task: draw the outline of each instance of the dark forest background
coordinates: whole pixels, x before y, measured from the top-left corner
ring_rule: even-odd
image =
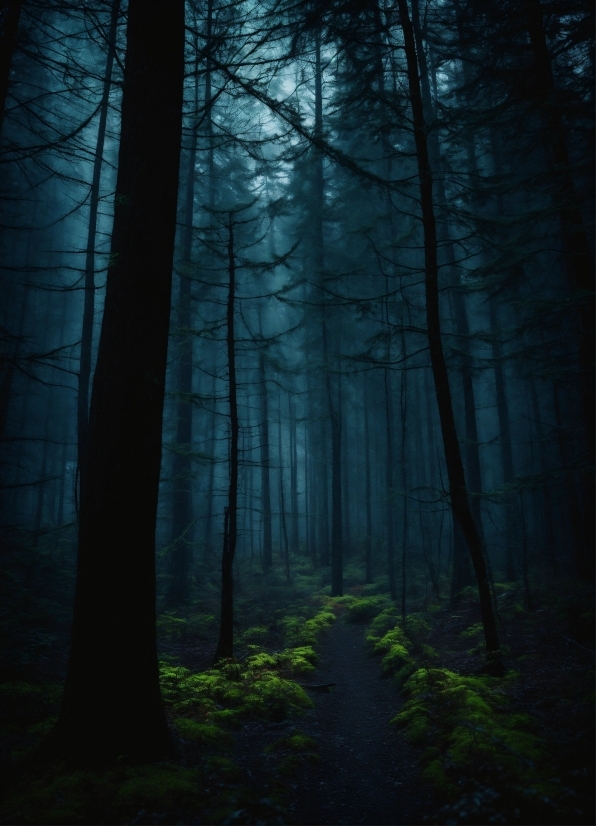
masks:
[[[135,580],[135,542],[152,549],[153,523],[137,500],[158,467],[124,457],[118,439],[137,445],[138,457],[161,451],[155,544],[159,645],[177,644],[190,627],[222,656],[233,657],[232,638],[312,594],[386,597],[405,626],[409,615],[442,603],[449,611],[479,600],[490,673],[503,674],[503,629],[497,629],[499,598],[515,593],[526,615],[558,598],[565,636],[591,651],[594,559],[594,8],[583,0],[429,0],[209,1],[144,5],[156,58],[152,77],[128,121],[122,120],[128,71],[143,49],[131,50],[132,1],[11,0],[0,4],[0,165],[0,405],[3,686],[64,675],[76,574],[79,515],[110,488],[120,508],[116,522],[81,530],[106,551],[98,600],[112,637],[75,637],[102,669],[127,669],[125,649],[109,654],[121,634],[130,653],[152,613],[151,564]],[[107,281],[131,262],[115,248],[111,228],[119,210],[132,212],[143,257],[136,259],[139,298],[127,293],[109,367],[95,373]],[[176,71],[184,74],[177,207],[165,383],[142,361],[162,335],[149,304],[167,309],[170,293],[149,271],[162,257],[170,190],[176,183],[174,108],[167,86]],[[143,389],[132,412],[135,381],[165,392],[162,438],[144,453]],[[117,184],[124,169],[120,132],[125,122],[137,137],[126,163],[146,178],[146,220]],[[185,11],[184,48],[177,70],[175,18]],[[110,422],[94,448],[94,415]],[[123,606],[143,621],[128,634]],[[105,462],[104,476],[91,479],[94,456]],[[231,576],[232,570],[240,613],[232,615]],[[94,374],[97,411],[88,421]]]

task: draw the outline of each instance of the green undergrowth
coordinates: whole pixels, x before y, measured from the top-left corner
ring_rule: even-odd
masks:
[[[369,623],[366,636],[372,655],[380,657],[382,675],[393,679],[404,698],[404,704],[392,721],[421,752],[422,774],[445,804],[443,814],[445,823],[556,823],[573,816],[574,791],[553,772],[549,745],[535,718],[519,705],[521,673],[515,663],[502,679],[483,673],[484,640],[482,624],[471,619],[474,615],[464,600],[474,596],[463,594],[459,614],[438,607],[407,615],[405,623],[394,605],[386,604]],[[517,625],[520,631],[536,627],[541,617],[525,610],[520,585],[497,585],[495,589],[502,613],[508,623]],[[442,666],[446,656],[458,656],[472,673],[458,673],[457,669]],[[430,644],[434,638],[442,641],[439,651]],[[502,646],[506,656],[511,658],[509,647]],[[433,637],[438,628],[443,636]],[[581,622],[585,615],[576,611]],[[445,636],[445,627],[453,629]]]
[[[246,623],[246,629],[237,635],[238,659],[226,660],[205,671],[196,672],[178,663],[171,647],[160,664],[160,683],[173,737],[175,755],[168,761],[147,766],[129,765],[126,761],[102,770],[81,770],[68,763],[50,765],[41,772],[22,773],[20,782],[10,789],[0,807],[0,822],[46,824],[200,822],[252,822],[283,823],[284,789],[299,767],[317,759],[315,743],[297,731],[280,741],[270,756],[277,785],[273,784],[270,797],[264,797],[261,788],[253,788],[235,760],[235,730],[247,720],[275,724],[300,717],[313,703],[297,681],[314,671],[318,658],[315,647],[320,634],[332,624],[336,615],[326,606],[298,603],[272,621]],[[19,751],[13,751],[13,759],[22,758],[36,746],[54,722],[61,686],[46,687],[22,680],[0,685],[0,698],[20,709],[22,718],[4,720],[5,732],[20,732]],[[183,645],[205,634],[213,618],[208,614],[179,617],[171,612],[160,617],[160,634],[168,643]],[[22,734],[24,725],[31,730],[31,736],[24,741]],[[272,639],[278,650],[271,650]]]
[[[295,679],[314,670],[318,659],[314,646],[320,633],[331,625],[336,616],[330,611],[322,609],[309,618],[302,614],[294,614],[284,617],[280,622],[285,646],[281,651],[273,652],[265,650],[259,643],[246,641],[258,639],[261,632],[259,626],[250,627],[245,633],[243,642],[246,652],[241,660],[225,660],[205,672],[193,673],[189,669],[166,662],[160,663],[160,678],[162,695],[181,737],[203,743],[225,742],[225,737],[218,740],[218,730],[224,733],[244,720],[258,719],[276,722],[299,715],[313,703]]]
[[[535,822],[527,820],[528,811],[535,817],[537,806],[549,806],[556,789],[545,780],[540,769],[540,762],[544,755],[544,744],[535,732],[535,725],[528,715],[513,712],[507,688],[518,678],[512,671],[502,680],[483,675],[465,676],[443,668],[424,667],[416,670],[405,682],[402,689],[407,701],[392,722],[404,730],[409,741],[424,748],[423,774],[449,801],[456,802],[461,795],[462,778],[475,781],[482,795],[485,808],[491,791],[504,820],[487,820],[487,822],[507,822],[512,817],[519,822]]]
[[[42,777],[27,784],[24,792],[14,797],[3,808],[3,821],[18,824],[34,823],[45,824],[131,823],[137,818],[139,822],[149,822],[143,818],[167,813],[177,820],[203,803],[202,786],[199,770],[180,767],[169,763],[155,765],[139,766],[122,765],[106,771],[71,770],[66,766],[55,767]]]
[[[316,740],[296,729],[293,733],[270,744],[265,749],[264,754],[276,757],[276,773],[282,779],[293,777],[306,764],[320,761]]]

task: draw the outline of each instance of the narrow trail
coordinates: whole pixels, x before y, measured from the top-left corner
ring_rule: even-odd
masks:
[[[336,686],[331,693],[314,693],[315,709],[300,722],[300,729],[316,739],[321,760],[306,770],[294,787],[295,799],[290,802],[293,823],[298,824],[363,824],[378,826],[382,824],[422,824],[424,816],[432,813],[431,793],[420,777],[417,754],[400,732],[389,726],[389,721],[399,709],[400,700],[392,682],[381,678],[378,661],[369,658],[362,627],[345,623],[340,619],[330,629],[322,643],[321,664],[309,682],[318,683],[335,682]]]

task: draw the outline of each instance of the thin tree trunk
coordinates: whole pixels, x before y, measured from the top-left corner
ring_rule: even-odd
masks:
[[[550,487],[546,482],[542,487],[542,516],[544,523],[544,537],[548,562],[553,576],[557,576],[557,558],[555,550],[555,535],[553,519],[554,510]],[[531,405],[538,445],[540,471],[546,474],[549,468],[545,447],[546,432],[542,422],[535,380],[530,380]]]
[[[365,393],[364,402],[364,420],[365,442],[365,496],[366,518],[365,562],[365,580],[368,585],[373,581],[372,567],[372,518],[371,495],[371,468],[370,453],[371,449],[370,440],[370,430],[368,400],[368,395]]]
[[[505,381],[503,362],[504,355],[501,340],[501,332],[494,300],[492,298],[489,302],[489,311],[491,330],[491,342],[497,406],[497,413],[499,428],[499,439],[503,477],[504,485],[510,484],[514,477],[513,456],[509,409]],[[514,504],[512,496],[506,494],[504,499],[505,519],[505,578],[509,583],[517,580],[514,559],[514,518],[513,514]]]
[[[258,366],[259,372],[261,431],[261,501],[263,536],[262,555],[263,569],[266,573],[271,569],[273,561],[272,546],[272,526],[270,476],[269,414],[267,385],[266,380],[265,358],[262,346],[259,352],[259,362]]]
[[[279,488],[281,531],[281,543],[282,557],[285,563],[286,581],[291,582],[289,547],[286,512],[285,507],[283,460],[282,439],[281,404],[281,398],[280,396],[278,429],[279,451]]]
[[[222,568],[220,631],[214,661],[233,657],[233,636],[234,590],[233,567],[237,536],[238,461],[238,448],[239,430],[235,357],[235,335],[234,324],[235,302],[235,263],[233,214],[229,213],[228,236],[228,262],[229,284],[227,307],[227,348],[229,384],[230,434],[230,476],[228,498],[228,504],[225,510],[224,539],[222,557]]]
[[[184,2],[170,1],[167,16],[158,0],[129,0],[127,36],[115,213],[104,313],[90,407],[88,453],[81,479],[79,542],[71,653],[61,713],[54,735],[62,752],[96,760],[124,755],[151,761],[165,752],[169,732],[160,695],[155,626],[155,533],[162,443],[161,439],[177,205],[184,71]]]
[[[186,184],[182,238],[182,257],[179,284],[178,307],[178,364],[176,417],[176,442],[173,460],[173,500],[170,569],[170,580],[167,598],[167,603],[170,608],[179,606],[187,601],[190,595],[190,569],[192,562],[192,543],[193,537],[190,533],[193,519],[192,486],[193,462],[192,458],[193,428],[192,384],[193,376],[192,295],[192,251],[195,181],[196,174],[195,169],[198,138],[198,121],[192,130]],[[195,80],[195,111],[198,107],[198,65],[195,65],[197,76]]]
[[[408,82],[413,119],[420,188],[420,195],[424,236],[426,305],[429,350],[441,425],[447,468],[452,509],[461,526],[467,541],[475,571],[478,584],[487,655],[491,667],[496,671],[502,671],[498,633],[492,603],[487,568],[481,541],[470,508],[459,444],[456,430],[450,389],[441,336],[439,304],[437,240],[433,201],[433,185],[427,147],[426,130],[421,97],[415,43],[406,0],[397,0],[402,25],[407,65]]]
[[[209,449],[208,455],[210,464],[209,469],[207,495],[207,511],[205,521],[204,540],[205,544],[204,555],[205,562],[210,565],[212,559],[213,543],[213,522],[215,483],[215,468],[217,463],[215,454],[216,448],[217,398],[217,381],[216,368],[214,363],[213,368],[212,401],[213,407],[209,429],[210,434]]]
[[[387,566],[391,599],[397,601],[397,591],[395,573],[394,503],[393,498],[394,491],[393,470],[394,461],[393,452],[393,401],[389,371],[386,367],[383,372],[385,407],[386,454],[385,459],[385,512],[387,539]]]
[[[463,294],[457,287],[457,276],[455,270],[455,253],[448,226],[444,221],[442,245],[449,273],[456,287],[451,294],[458,342],[461,349],[460,368],[464,403],[466,440],[464,452],[469,490],[473,495],[470,499],[470,505],[482,543],[484,544],[480,503],[480,496],[482,489],[475,398],[471,365],[468,318]],[[411,0],[412,22],[420,70],[421,92],[425,119],[428,124],[436,120],[430,86],[431,77],[436,88],[434,70],[429,71],[427,63],[420,20],[418,0]],[[455,604],[463,587],[471,584],[473,580],[465,538],[457,520],[453,520],[453,543],[454,553],[451,588],[451,603]],[[441,166],[441,154],[438,131],[434,129],[428,133],[429,157],[432,171],[439,170]],[[438,206],[445,212],[447,205],[444,177],[439,174],[433,182],[435,189]]]
[[[296,416],[296,410],[294,401],[288,396],[290,419],[290,487],[291,509],[291,526],[292,546],[295,554],[299,552],[299,524],[298,501],[297,433]]]

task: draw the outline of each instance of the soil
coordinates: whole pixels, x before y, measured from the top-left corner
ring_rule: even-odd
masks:
[[[370,659],[365,642],[363,628],[338,619],[320,643],[320,667],[303,682],[313,684],[336,683],[329,692],[309,692],[316,706],[294,728],[316,740],[319,759],[303,766],[288,782],[285,822],[301,824],[420,824],[433,813],[432,793],[420,778],[419,754],[389,722],[399,710],[402,702],[392,682],[381,678],[378,661]],[[251,726],[239,740],[241,760],[254,782],[261,778],[265,797],[269,788],[266,771],[268,759],[263,749],[267,742],[290,731],[272,732],[271,725],[266,732]]]

